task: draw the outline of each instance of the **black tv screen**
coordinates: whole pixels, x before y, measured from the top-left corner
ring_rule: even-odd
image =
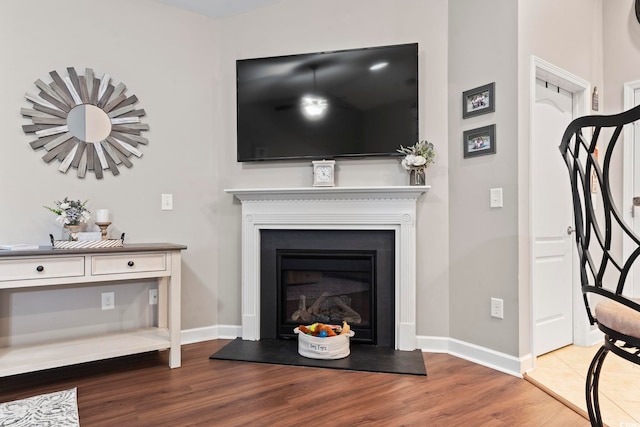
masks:
[[[329,159],[341,157],[388,156],[397,154],[396,149],[401,145],[413,145],[418,139],[418,44],[397,45],[253,59],[237,60],[237,160],[241,162],[267,160],[302,159]]]

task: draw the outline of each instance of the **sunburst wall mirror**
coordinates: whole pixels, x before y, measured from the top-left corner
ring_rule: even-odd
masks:
[[[28,135],[34,134],[37,138],[29,143],[34,151],[44,150],[43,160],[50,164],[54,159],[60,162],[58,170],[66,174],[71,169],[76,169],[78,177],[85,178],[87,171],[95,173],[96,179],[102,179],[105,171],[110,171],[114,176],[119,174],[118,166],[132,167],[131,156],[141,157],[140,144],[147,145],[149,140],[140,134],[149,130],[149,126],[141,122],[141,118],[146,114],[144,109],[136,109],[135,104],[139,101],[135,95],[126,96],[126,87],[122,82],[114,86],[110,76],[106,73],[100,78],[96,77],[92,69],[86,67],[84,75],[79,75],[73,66],[67,69],[68,76],[63,77],[55,70],[49,73],[53,81],[48,84],[39,79],[34,84],[41,90],[37,95],[27,92],[25,98],[32,103],[32,108],[21,108],[21,114],[31,120],[33,124],[23,125],[23,131]]]

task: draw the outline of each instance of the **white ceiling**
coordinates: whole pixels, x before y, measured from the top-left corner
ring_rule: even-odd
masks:
[[[221,18],[239,14],[250,10],[255,9],[279,2],[281,0],[156,0],[156,1],[175,7],[187,10],[213,18]]]

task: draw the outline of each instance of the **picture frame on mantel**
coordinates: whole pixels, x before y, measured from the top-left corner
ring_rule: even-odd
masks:
[[[475,116],[486,114],[491,112],[495,112],[495,82],[493,82],[488,84],[472,89],[463,92],[463,119]]]
[[[491,125],[466,131],[463,132],[463,142],[464,158],[468,158],[485,155],[496,154],[496,130],[495,132],[496,124]]]

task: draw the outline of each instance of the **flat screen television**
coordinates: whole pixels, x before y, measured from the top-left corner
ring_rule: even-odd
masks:
[[[344,157],[395,156],[400,145],[413,145],[418,139],[418,44],[408,44],[241,60],[236,61],[237,81],[237,158],[238,162],[296,159],[330,159]]]

